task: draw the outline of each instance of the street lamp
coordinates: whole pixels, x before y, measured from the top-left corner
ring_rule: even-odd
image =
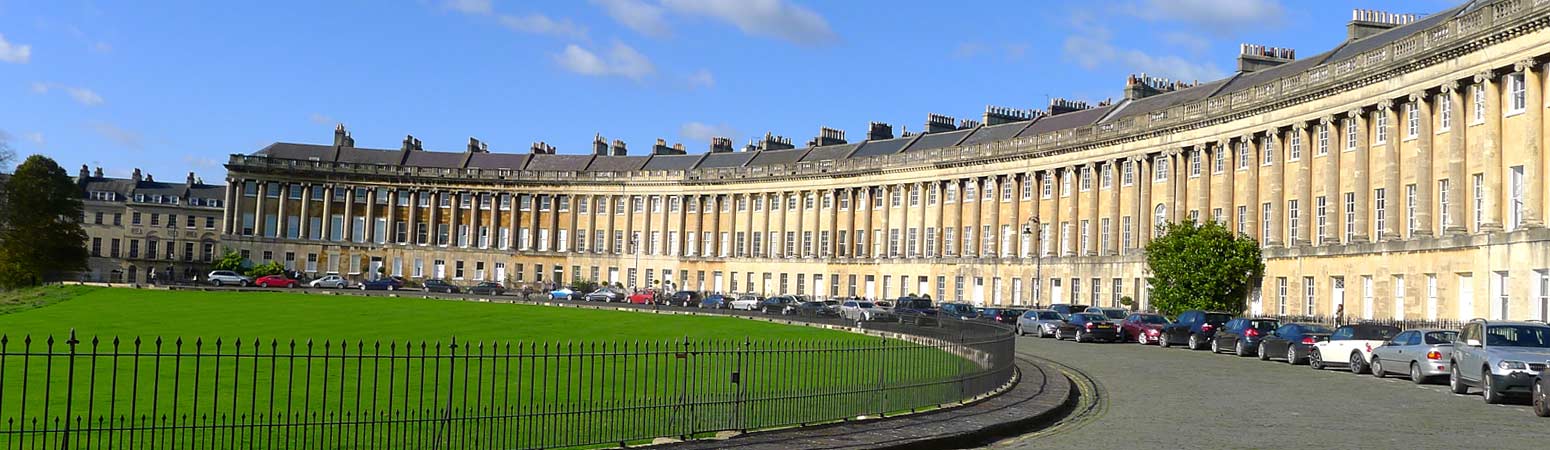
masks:
[[[1038,289],[1034,299],[1036,307],[1042,306],[1041,295],[1042,297],[1042,255],[1035,254],[1030,257],[1034,258],[1036,265],[1036,272],[1035,285]],[[1033,226],[1041,224],[1037,216],[1029,218],[1024,225],[1022,233],[1024,238],[1024,242],[1030,242],[1034,233]],[[1036,248],[1031,248],[1029,254],[1040,251]],[[1041,246],[1044,243],[1040,242]]]

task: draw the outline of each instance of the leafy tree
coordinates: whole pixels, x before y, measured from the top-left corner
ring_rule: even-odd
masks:
[[[252,267],[246,273],[249,277],[256,278],[264,276],[284,273],[285,269],[283,265],[277,261],[270,261],[270,262]]]
[[[598,283],[588,280],[576,280],[571,283],[571,289],[576,292],[589,293],[598,289]]]
[[[1152,274],[1151,305],[1163,313],[1170,315],[1193,309],[1217,310],[1236,313],[1245,310],[1245,301],[1253,280],[1263,277],[1264,267],[1258,242],[1246,236],[1236,235],[1224,226],[1213,221],[1202,224],[1186,221],[1167,224],[1163,236],[1148,243],[1145,249],[1148,268]]]
[[[215,270],[229,270],[241,273],[250,264],[241,255],[238,251],[226,247],[225,251],[217,261],[211,267]]]
[[[42,155],[34,155],[27,158],[0,190],[0,196],[6,206],[0,213],[0,287],[11,288],[36,285],[62,273],[85,269],[88,255],[86,244],[88,237],[78,222],[84,216],[80,188],[56,162]]]

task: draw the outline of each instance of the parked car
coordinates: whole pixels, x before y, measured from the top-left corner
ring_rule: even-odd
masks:
[[[1550,398],[1547,398],[1547,393],[1550,393],[1550,377],[1547,377],[1543,370],[1536,378],[1532,388],[1531,399],[1532,409],[1537,416],[1542,417],[1550,417]]]
[[[1175,345],[1184,344],[1191,350],[1200,350],[1205,349],[1217,330],[1232,318],[1232,314],[1221,312],[1213,312],[1198,310],[1190,310],[1180,314],[1175,322],[1163,327],[1160,333],[1162,338],[1159,345],[1165,348]]]
[[[602,287],[588,294],[584,297],[586,301],[611,302],[625,302],[627,296],[623,290],[611,287]]]
[[[1063,318],[1068,318],[1071,314],[1080,313],[1086,311],[1088,307],[1088,305],[1055,303],[1057,304],[1052,304],[1047,308],[1061,314]]]
[[[766,298],[759,303],[756,308],[765,314],[793,314],[799,303],[797,299],[793,296],[780,295],[782,296],[773,296]]]
[[[311,281],[307,284],[313,288],[334,288],[338,289],[351,287],[350,281],[338,275],[327,275],[325,276]]]
[[[376,279],[364,281],[358,284],[359,290],[382,290],[395,291],[402,288],[404,284],[402,279],[398,277],[385,277]]]
[[[742,294],[730,302],[731,309],[738,310],[745,310],[750,311],[755,310],[764,299],[762,296],[754,294]]]
[[[1314,344],[1329,337],[1333,330],[1319,324],[1301,323],[1284,324],[1270,335],[1261,339],[1259,347],[1256,352],[1260,360],[1268,360],[1274,358],[1280,358],[1289,364],[1297,365],[1305,363],[1309,353]]]
[[[1276,319],[1237,318],[1227,322],[1212,338],[1211,349],[1213,353],[1220,353],[1225,349],[1240,357],[1253,355],[1257,350],[1259,341],[1269,334],[1273,334],[1280,325],[1280,321]]]
[[[1041,338],[1054,336],[1056,329],[1064,323],[1065,319],[1061,314],[1053,310],[1045,309],[1038,309],[1025,312],[1017,321],[1017,334],[1021,336],[1031,332],[1036,334]]]
[[[477,295],[504,295],[506,288],[498,282],[485,281],[466,289],[466,293]]]
[[[981,313],[980,318],[986,321],[1011,326],[1015,326],[1018,320],[1027,310],[1018,308],[986,308]]]
[[[941,303],[938,309],[940,318],[953,318],[961,320],[972,320],[979,317],[979,311],[972,305],[965,303]]]
[[[669,303],[677,306],[688,307],[698,306],[705,296],[700,291],[686,290],[682,290],[674,293],[669,299]]]
[[[229,270],[217,270],[210,272],[207,276],[207,281],[211,284],[215,286],[233,285],[245,287],[252,284],[252,280],[248,277],[241,275]]]
[[[1131,313],[1121,324],[1121,341],[1134,341],[1143,345],[1159,343],[1159,336],[1162,328],[1171,323],[1166,317],[1159,314],[1143,313]]]
[[[1477,319],[1469,322],[1461,330],[1451,355],[1449,387],[1454,394],[1465,394],[1470,387],[1480,387],[1485,402],[1493,404],[1500,403],[1507,395],[1532,392],[1533,387],[1540,385],[1535,380],[1542,375],[1550,358],[1550,326],[1540,322],[1496,321]]]
[[[584,299],[585,296],[568,287],[562,287],[557,289],[556,289],[549,292],[549,297],[553,300],[569,300]]]
[[[1455,340],[1460,332],[1454,330],[1434,329],[1416,329],[1403,331],[1372,351],[1371,360],[1371,371],[1374,376],[1381,378],[1391,373],[1406,373],[1412,382],[1418,384],[1424,383],[1430,378],[1444,376],[1449,373],[1449,364]]]
[[[1070,316],[1056,331],[1055,336],[1057,340],[1070,338],[1077,342],[1094,341],[1101,340],[1111,342],[1119,342],[1119,326],[1102,314],[1094,313],[1077,313]]]
[[[1371,323],[1339,326],[1326,340],[1315,343],[1309,356],[1309,365],[1316,370],[1334,366],[1345,366],[1353,373],[1359,374],[1366,373],[1369,367],[1372,349],[1381,345],[1399,333],[1400,329],[1396,327]]]
[[[795,314],[799,316],[818,317],[838,317],[838,311],[829,308],[825,302],[817,301],[806,301],[797,305],[795,309]]]
[[[458,293],[462,292],[459,287],[440,279],[428,279],[423,281],[422,285],[425,292]]]
[[[1113,321],[1123,321],[1130,313],[1130,311],[1120,308],[1106,308],[1093,306],[1085,309],[1083,312],[1101,314]]]
[[[274,274],[261,277],[254,281],[254,285],[261,287],[274,287],[295,288],[301,285],[299,281],[288,277],[282,274]]]
[[[894,304],[892,311],[900,322],[911,323],[921,326],[934,326],[939,325],[938,316],[938,309],[933,306],[930,299],[911,297],[900,297]]]
[[[696,306],[697,308],[716,309],[725,309],[729,307],[726,297],[720,294],[711,294],[704,297]]]
[[[847,300],[841,303],[839,315],[844,319],[859,322],[878,321],[891,321],[896,320],[894,314],[882,308],[878,307],[875,303],[863,300]]]
[[[642,289],[628,296],[628,302],[632,304],[657,304],[657,292],[652,289]]]

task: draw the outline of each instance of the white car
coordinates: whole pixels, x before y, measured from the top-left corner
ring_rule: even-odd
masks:
[[[761,296],[750,294],[744,294],[739,296],[730,303],[730,308],[736,310],[747,310],[751,311],[756,309],[763,300]]]
[[[1372,350],[1381,346],[1401,331],[1398,327],[1369,323],[1341,326],[1334,331],[1327,340],[1314,343],[1309,356],[1309,363],[1312,368],[1319,369],[1335,366],[1345,366],[1352,372],[1358,374],[1367,373],[1370,369]]]
[[[892,313],[885,310],[868,301],[849,300],[842,303],[840,307],[840,316],[847,320],[853,320],[858,322],[869,321],[891,321],[896,319]]]
[[[313,280],[308,283],[309,287],[316,288],[336,288],[340,289],[349,288],[351,285],[348,280],[338,275],[329,275]]]
[[[252,284],[252,280],[246,276],[240,275],[233,271],[227,270],[216,270],[211,272],[206,276],[209,283],[215,286],[232,285],[245,287]]]

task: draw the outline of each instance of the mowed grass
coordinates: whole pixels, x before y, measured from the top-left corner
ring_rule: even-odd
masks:
[[[162,291],[65,286],[0,294],[0,333],[8,337],[0,363],[0,431],[91,428],[119,430],[87,433],[73,444],[82,447],[178,447],[197,442],[200,446],[276,448],[324,444],[376,443],[390,447],[515,448],[587,446],[730,429],[755,429],[894,411],[956,400],[957,385],[935,383],[973,369],[973,364],[941,349],[838,331],[741,319],[445,300],[267,292]],[[0,444],[55,446],[58,433],[0,435]],[[72,359],[64,342],[73,328],[80,342]]]

